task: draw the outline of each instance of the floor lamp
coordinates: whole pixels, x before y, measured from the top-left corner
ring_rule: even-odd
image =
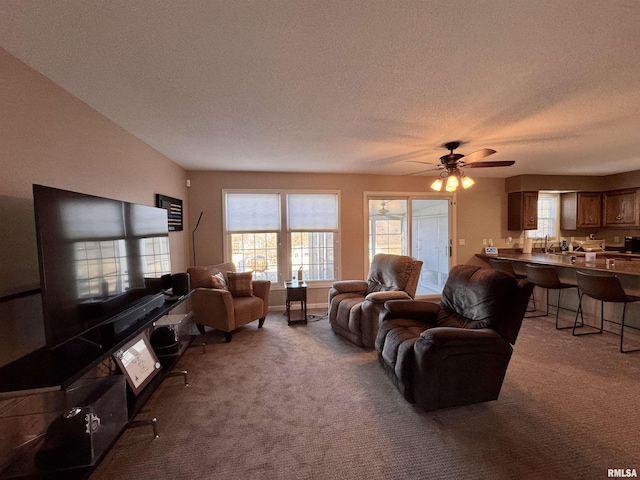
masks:
[[[195,233],[198,227],[200,222],[203,215],[203,211],[201,211],[195,227],[192,232],[192,241],[193,261],[193,266],[196,266],[196,260],[195,241]]]

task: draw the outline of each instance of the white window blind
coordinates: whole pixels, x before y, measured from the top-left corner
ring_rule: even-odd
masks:
[[[288,227],[289,231],[303,231],[307,232],[318,231],[326,232],[331,231],[337,232],[338,228],[338,194],[304,194],[287,194],[287,211]]]
[[[251,232],[276,232],[280,231],[280,194],[276,194],[264,193],[260,194],[226,193],[226,228],[228,233]]]

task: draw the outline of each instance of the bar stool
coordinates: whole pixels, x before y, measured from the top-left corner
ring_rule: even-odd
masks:
[[[526,275],[517,274],[514,269],[510,260],[494,258],[489,258],[489,263],[493,269],[503,271],[510,274],[516,278],[521,279],[526,278]]]
[[[526,264],[527,279],[536,286],[546,289],[546,314],[537,316],[549,316],[549,290],[558,290],[558,296],[556,314],[555,328],[559,330],[563,329],[572,328],[576,324],[563,327],[558,327],[561,294],[564,289],[575,288],[579,294],[578,285],[561,282],[558,276],[556,268],[552,266]]]
[[[599,274],[594,274],[576,271],[580,296],[578,311],[577,311],[572,334],[575,336],[602,333],[604,320],[604,302],[623,303],[620,343],[620,353],[626,353],[640,350],[640,349],[624,350],[623,347],[625,320],[626,306],[629,303],[640,302],[640,296],[633,296],[626,294],[617,276],[613,275]],[[580,314],[581,324],[584,324],[582,304],[582,297],[585,295],[601,302],[601,323],[599,331],[584,332],[579,334],[575,332],[578,320],[578,314]]]
[[[496,270],[503,271],[513,276],[517,279],[525,279],[528,277],[526,275],[518,274],[515,271],[510,260],[494,258],[489,258],[489,263],[492,268]],[[531,297],[533,304],[533,310],[527,310],[527,312],[535,312],[536,310],[535,296],[532,293]]]

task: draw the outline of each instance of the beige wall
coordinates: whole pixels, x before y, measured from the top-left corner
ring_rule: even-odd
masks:
[[[185,171],[174,163],[5,51],[0,49],[0,231],[0,241],[5,252],[0,257],[0,296],[16,293],[39,286],[39,279],[32,198],[32,184],[35,183],[148,205],[155,205],[155,194],[159,193],[183,199],[187,207]],[[42,342],[41,324],[31,318],[20,318],[25,308],[7,310],[6,304],[0,311],[0,328],[4,333],[0,338],[7,339],[6,331],[24,332],[33,344]],[[185,271],[188,257],[188,235],[186,231],[170,233],[173,271]],[[0,365],[7,361],[7,349],[0,343]],[[24,345],[15,349],[29,348],[33,345]]]
[[[346,175],[330,174],[266,173],[191,171],[186,174],[191,181],[189,192],[190,215],[189,223],[193,229],[201,210],[204,214],[195,236],[197,263],[203,265],[223,262],[222,189],[328,189],[341,191],[341,279],[361,279],[366,272],[364,192],[419,193],[428,191],[432,179],[427,177],[409,176]],[[457,193],[457,237],[455,241],[458,263],[465,263],[476,253],[481,251],[483,238],[492,238],[497,246],[503,246],[506,235],[506,197],[503,179],[478,178],[475,185],[468,190]],[[311,304],[326,304],[327,288],[310,290],[308,299]],[[272,298],[271,305],[283,305],[283,294],[275,289]],[[457,238],[465,239],[466,246],[458,246]]]

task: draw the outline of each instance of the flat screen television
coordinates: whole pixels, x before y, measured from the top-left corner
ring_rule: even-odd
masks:
[[[33,191],[45,331],[47,346],[53,351],[71,343],[99,346],[128,328],[151,311],[164,303],[161,276],[170,273],[170,261],[167,213],[165,209],[141,205],[38,185],[33,185]]]

